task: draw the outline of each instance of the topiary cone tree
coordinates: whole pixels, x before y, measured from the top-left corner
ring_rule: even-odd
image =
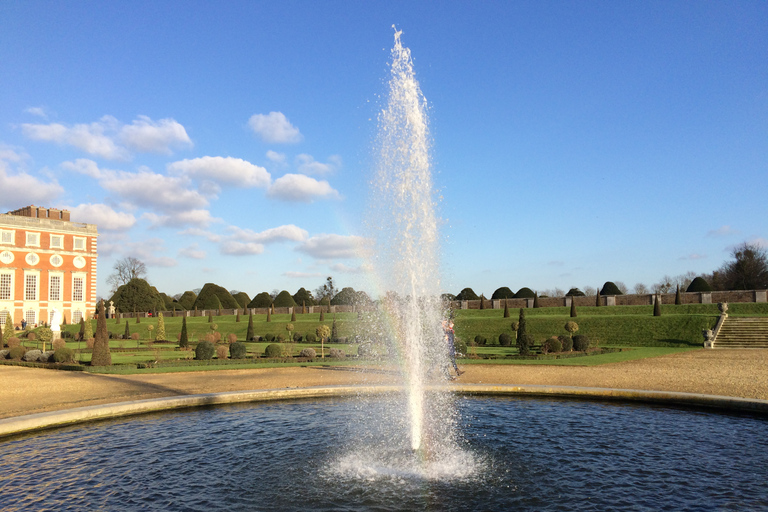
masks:
[[[654,316],[661,316],[661,307],[660,309],[661,301],[661,295],[660,293],[656,295],[656,299],[654,303],[653,317]]]
[[[505,318],[509,318],[510,314],[509,315],[509,310],[506,298],[504,301],[504,310],[503,317]]]
[[[533,306],[534,308],[538,308],[540,307],[539,302],[538,294],[536,293],[535,292],[533,302]]]
[[[86,319],[84,327],[84,340],[88,340],[89,339],[94,338],[94,335],[91,321]]]
[[[266,323],[267,322],[271,322],[271,312],[269,308],[267,311]]]
[[[676,305],[678,305],[682,304],[681,298],[681,294],[679,284],[676,289],[675,302]]]
[[[164,322],[164,318],[162,312],[159,312],[157,316],[157,326],[155,336],[155,341],[166,341],[166,334]]]
[[[97,326],[92,353],[91,366],[108,366],[112,364],[108,341],[108,332],[106,322],[104,302],[101,300],[99,307],[99,313],[97,321]]]
[[[319,321],[322,322],[324,321],[324,309],[321,305],[320,316],[320,317]]]
[[[596,307],[598,307],[601,305],[600,302],[600,289],[599,286],[596,290]]]
[[[80,320],[80,327],[79,331],[78,336],[81,341],[85,339],[84,337],[85,329],[85,322],[83,317],[81,317]]]
[[[125,324],[124,339],[130,339],[130,335],[129,322],[126,322]]]
[[[186,315],[183,316],[181,331],[179,341],[179,348],[189,348],[188,332],[187,330]]]
[[[254,338],[255,334],[254,333],[253,318],[253,314],[249,312],[249,321],[247,329],[246,337],[246,341],[250,341]]]
[[[571,319],[577,317],[577,314],[575,300],[575,296],[571,296],[570,315]]]
[[[292,309],[291,322],[295,322],[296,320],[296,315],[295,308]]]

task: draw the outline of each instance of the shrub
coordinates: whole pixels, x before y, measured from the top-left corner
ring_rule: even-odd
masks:
[[[562,344],[558,337],[553,336],[544,342],[542,346],[542,352],[547,353],[562,352]]]
[[[204,341],[208,342],[212,344],[215,343],[215,338],[213,334],[211,333],[205,334]]]
[[[217,342],[221,341],[221,333],[217,331],[214,331],[212,334],[214,339],[214,343],[219,343]]]
[[[474,341],[477,346],[481,346],[486,345],[487,341],[482,335],[477,335],[476,337],[475,335]]]
[[[4,350],[0,350],[0,359],[6,359],[9,357],[9,353],[10,351],[6,349],[2,349]]]
[[[456,301],[461,301],[478,300],[479,298],[475,292],[470,288],[464,288],[456,297]]]
[[[606,282],[603,287],[598,294],[603,296],[608,295],[610,296],[615,295],[622,295],[622,293],[616,284],[612,282]]]
[[[532,336],[526,332],[518,335],[516,345],[518,349],[520,355],[526,356],[530,354],[530,347],[534,344],[534,340]]]
[[[583,292],[578,288],[571,288],[566,294],[566,296],[585,296],[585,293]]]
[[[506,347],[508,347],[512,345],[512,338],[509,334],[505,333],[503,333],[499,335],[498,340],[500,345]]]
[[[195,351],[195,359],[200,360],[208,360],[212,359],[215,351],[215,347],[211,342],[207,341],[202,341],[196,346]]]
[[[286,339],[284,335],[281,333],[282,334],[278,334],[275,338],[275,342],[276,341],[279,343],[283,343],[285,340]]]
[[[559,336],[558,339],[560,340],[563,352],[568,352],[572,351],[573,347],[573,339],[569,336]]]
[[[53,341],[52,346],[53,349],[56,350],[63,348],[66,346],[66,341],[60,338]]]
[[[91,349],[93,349],[95,341],[94,338],[89,338],[85,340],[86,346],[86,348]]]
[[[491,299],[494,300],[505,299],[509,299],[514,298],[514,293],[507,287],[501,287],[493,292]]]
[[[308,343],[316,343],[317,341],[317,337],[315,333],[310,333],[312,332],[305,334],[305,341]]]
[[[311,348],[305,348],[300,352],[299,356],[305,358],[312,359],[316,358],[317,355],[315,350]]]
[[[253,324],[253,314],[249,312],[249,321],[246,334],[246,341],[251,341],[255,336]]]
[[[22,357],[22,360],[29,362],[38,362],[43,353],[42,351],[35,349],[26,351]]]
[[[577,331],[578,331],[579,327],[577,323],[573,321],[567,321],[564,327],[566,331],[570,333],[571,335]]]
[[[131,334],[131,339],[134,340],[139,340],[139,333],[136,332]]]
[[[216,347],[216,354],[218,359],[222,360],[227,359],[228,349],[228,347],[224,345],[221,345]]]
[[[186,316],[184,316],[182,320],[182,327],[178,337],[179,345],[180,348],[185,349],[189,347],[188,333],[187,329]]]
[[[237,342],[237,335],[233,333],[229,333],[227,336],[227,340],[229,344],[231,344]]]
[[[686,290],[688,292],[712,292],[712,287],[708,284],[706,280],[701,277],[695,277]]]
[[[264,338],[267,342],[271,342],[275,340],[275,335],[271,333],[269,333],[265,335]]]
[[[32,332],[28,332],[27,335],[27,339],[31,341],[35,341],[37,336],[36,333]]]
[[[9,338],[8,338],[6,343],[9,348],[12,348],[20,346],[20,339],[17,337],[13,336]]]
[[[329,352],[329,357],[339,359],[345,358],[345,353],[340,349],[335,348],[331,348]]]
[[[454,344],[455,350],[457,354],[466,355],[468,351],[467,342],[459,338],[455,339]]]
[[[155,341],[166,341],[166,334],[164,318],[162,312],[159,312],[157,318],[157,326],[155,336]]]
[[[296,342],[301,342],[303,338],[303,336],[302,335],[298,333],[294,333],[293,337],[293,341]]]
[[[589,338],[585,335],[577,335],[573,337],[573,350],[578,351],[585,351],[589,348],[590,344]]]
[[[235,341],[235,342],[231,343],[229,347],[230,359],[242,359],[246,358],[246,346],[244,343]]]
[[[13,346],[9,351],[9,356],[7,356],[11,359],[17,360],[21,360],[24,355],[26,352],[26,348],[22,346]]]
[[[74,362],[74,350],[66,347],[62,347],[55,350],[53,355],[52,360],[57,363],[61,363]]]
[[[515,294],[514,298],[521,298],[532,299],[536,297],[536,294],[531,289],[527,287],[523,287]]]
[[[283,349],[282,345],[278,344],[269,344],[265,349],[265,357],[270,358],[278,358],[282,357]]]

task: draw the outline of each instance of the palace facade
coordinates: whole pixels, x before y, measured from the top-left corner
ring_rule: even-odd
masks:
[[[62,318],[68,323],[79,322],[81,318],[90,318],[96,307],[97,250],[97,225],[70,222],[70,211],[39,207],[32,205],[0,215],[0,323],[4,328],[6,321],[12,321],[19,328],[24,320],[30,326],[50,324],[54,308],[62,313]]]

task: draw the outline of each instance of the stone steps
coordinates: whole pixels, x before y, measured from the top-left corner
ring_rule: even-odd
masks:
[[[736,318],[728,317],[723,324],[715,340],[714,348],[719,349],[768,349],[768,318]]]

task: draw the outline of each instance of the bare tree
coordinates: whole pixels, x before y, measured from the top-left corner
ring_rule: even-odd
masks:
[[[115,293],[119,287],[127,283],[134,278],[146,279],[147,275],[147,269],[145,264],[139,259],[132,257],[126,257],[115,262],[113,269],[115,271],[108,277],[107,282],[111,288],[111,294]]]
[[[673,286],[674,279],[668,275],[664,275],[658,283],[654,284],[652,288],[654,293],[658,294],[659,293],[668,293],[672,290]]]
[[[594,287],[590,286],[586,286],[582,287],[582,289],[586,297],[587,296],[591,296],[594,297],[597,293],[598,290]]]
[[[332,276],[328,276],[325,283],[316,289],[314,295],[318,303],[323,303],[325,302],[330,303],[330,299],[331,301],[338,291],[334,284]]]
[[[280,290],[276,289],[273,289],[269,294],[272,300],[274,301],[276,297],[280,294]]]
[[[637,283],[634,287],[634,293],[640,295],[648,294],[650,292],[649,291],[645,284],[641,283]]]

